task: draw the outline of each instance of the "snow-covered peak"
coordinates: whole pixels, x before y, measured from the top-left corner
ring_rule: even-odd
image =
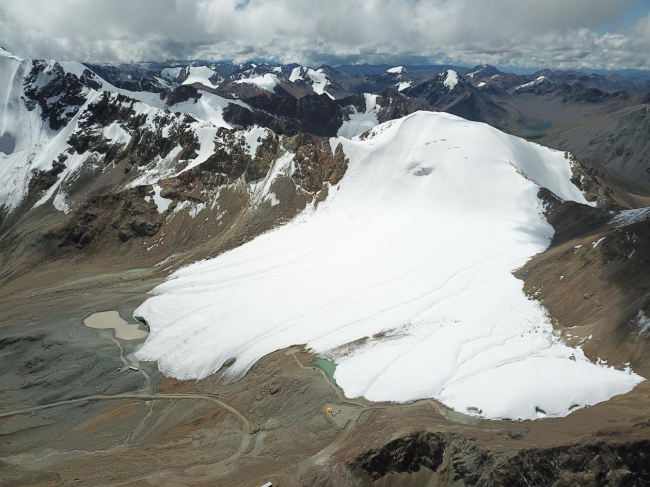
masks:
[[[292,71],[289,78],[289,82],[295,82],[299,80],[302,80],[310,84],[315,94],[325,94],[333,99],[334,97],[326,91],[327,86],[331,84],[331,81],[325,72],[322,67],[316,70],[311,68],[302,66],[297,66]]]
[[[387,73],[396,74],[401,74],[407,70],[403,67],[405,66],[397,66],[392,68],[391,68],[386,71]]]
[[[449,69],[450,70],[447,70],[444,76],[444,83],[450,91],[454,89],[454,87],[458,84],[459,78],[457,72],[453,70]]]

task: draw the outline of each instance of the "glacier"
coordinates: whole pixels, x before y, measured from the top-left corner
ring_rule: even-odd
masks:
[[[229,381],[241,378],[263,356],[298,343],[338,364],[335,377],[348,398],[364,396],[371,401],[407,402],[430,397],[458,411],[490,418],[531,419],[547,416],[564,416],[579,407],[592,405],[629,391],[644,378],[630,372],[591,363],[579,348],[570,348],[554,334],[550,318],[541,304],[524,296],[523,283],[511,273],[550,245],[554,230],[546,220],[538,191],[543,186],[562,199],[588,204],[581,193],[570,181],[571,169],[563,153],[508,135],[486,125],[443,113],[417,112],[402,119],[386,122],[353,139],[332,138],[333,149],[340,144],[349,162],[345,176],[319,207],[306,210],[291,222],[222,255],[186,266],[172,274],[133,314],[146,320],[152,332],[138,355],[139,360],[156,360],[162,373],[181,379],[202,379],[216,372],[229,357],[237,360],[224,374]]]

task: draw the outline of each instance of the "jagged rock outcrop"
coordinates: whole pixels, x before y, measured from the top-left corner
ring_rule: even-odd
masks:
[[[135,237],[153,237],[161,229],[164,219],[157,210],[154,201],[145,199],[151,191],[151,187],[142,186],[118,193],[91,197],[84,205],[75,212],[61,230],[48,234],[47,238],[59,241],[59,247],[68,247],[73,246],[79,249],[83,249],[96,239],[103,239],[105,243],[120,242],[126,242]]]
[[[235,131],[224,128],[220,128],[217,132],[214,152],[200,167],[201,172],[207,172],[217,177],[217,184],[227,184],[232,183],[241,178],[248,182],[262,179],[267,175],[273,159],[278,156],[279,138],[273,133],[269,131],[264,139],[259,141],[259,145],[255,154],[250,154],[250,148],[243,137]]]
[[[303,479],[303,484],[311,487],[348,486],[359,487],[373,485],[383,486],[424,485],[453,487],[470,486],[482,487],[503,486],[513,487],[550,486],[560,487],[577,486],[642,486],[650,484],[650,440],[641,439],[630,441],[592,438],[587,442],[550,447],[514,449],[506,448],[487,448],[474,438],[459,434],[420,431],[392,439],[381,447],[365,451],[349,462],[332,464],[326,468],[315,467]]]
[[[104,92],[97,101],[90,105],[79,122],[79,130],[72,134],[68,141],[73,153],[97,152],[104,155],[104,163],[118,162],[122,159],[126,160],[126,172],[133,166],[146,166],[158,158],[165,158],[177,146],[182,147],[177,156],[181,160],[189,160],[195,158],[200,147],[195,133],[191,130],[190,125],[198,120],[188,114],[176,115],[169,112],[161,112],[152,119],[152,123],[148,123],[148,114],[135,111],[138,101],[119,94]],[[104,130],[114,122],[131,137],[128,143],[113,142],[105,137]]]
[[[115,87],[130,91],[142,91],[159,93],[174,87],[174,82],[164,77],[160,76],[160,70],[165,66],[154,63],[128,63],[130,64],[111,65],[85,64],[89,69],[96,73],[103,79],[110,83]]]
[[[80,77],[65,71],[59,63],[39,60],[33,60],[30,73],[24,78],[24,87],[25,105],[28,110],[34,110],[38,104],[41,109],[41,116],[43,120],[48,120],[51,130],[59,130],[69,122],[78,112],[80,108],[86,101],[84,87],[96,89],[101,88],[101,83],[90,70],[85,70]]]
[[[194,86],[182,85],[172,89],[163,91],[160,94],[160,98],[165,101],[168,106],[173,108],[173,106],[191,100],[195,103],[201,98],[201,94]]]
[[[315,192],[320,191],[325,183],[336,186],[346,172],[348,162],[340,144],[336,148],[333,154],[328,139],[319,138],[306,134],[300,134],[285,142],[287,148],[295,153],[296,169],[292,175],[295,181],[308,192]]]
[[[418,432],[413,434],[398,438],[389,442],[380,449],[367,451],[355,459],[353,466],[362,470],[375,481],[390,473],[411,473],[418,472],[422,467],[435,472],[444,462],[445,451],[448,443],[444,436],[438,434],[426,432]]]
[[[310,94],[297,99],[272,95],[267,93],[247,98],[245,101],[252,109],[233,104],[229,105],[224,111],[224,119],[233,125],[246,128],[257,125],[268,128],[280,135],[292,136],[304,132],[320,136],[335,136],[347,115],[346,107],[354,106],[361,110],[365,110],[365,102],[362,97],[352,96],[337,100],[332,99],[326,95],[318,95]]]
[[[472,85],[463,77],[450,70],[425,80],[421,83],[406,89],[402,93],[408,97],[425,104],[431,109],[447,112],[474,121],[482,121],[498,126],[502,126],[507,115],[507,111]]]

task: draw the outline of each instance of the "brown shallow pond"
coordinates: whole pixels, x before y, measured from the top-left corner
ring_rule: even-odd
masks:
[[[149,335],[149,331],[140,329],[138,324],[131,324],[122,319],[117,311],[107,311],[92,314],[84,320],[84,326],[95,329],[113,329],[116,338],[124,340],[134,340],[144,338]]]

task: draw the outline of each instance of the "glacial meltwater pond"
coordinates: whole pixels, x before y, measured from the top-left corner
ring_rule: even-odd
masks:
[[[150,332],[139,328],[140,324],[131,324],[122,319],[117,311],[107,311],[92,314],[84,320],[84,326],[95,329],[113,329],[115,333],[115,337],[124,340],[134,340],[144,338],[148,336]]]
[[[326,359],[318,358],[312,362],[312,364],[322,369],[327,375],[334,384],[336,384],[336,381],[333,376],[336,370],[337,364]]]

